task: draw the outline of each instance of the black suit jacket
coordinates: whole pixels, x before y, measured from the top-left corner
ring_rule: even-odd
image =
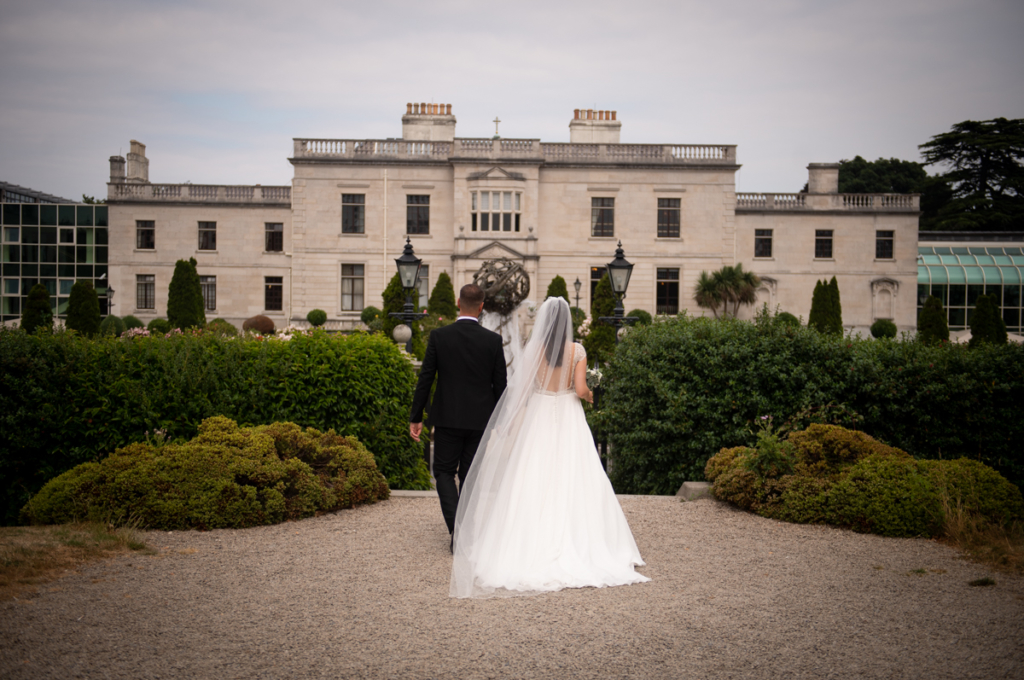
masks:
[[[425,356],[419,376],[410,417],[412,423],[420,422],[428,400],[431,386],[437,376],[437,386],[428,419],[430,426],[477,430],[484,430],[491,414],[506,385],[507,378],[505,359],[500,335],[482,327],[476,321],[462,320],[430,332]]]

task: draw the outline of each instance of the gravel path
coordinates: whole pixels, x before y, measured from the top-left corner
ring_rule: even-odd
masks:
[[[449,544],[436,498],[402,498],[295,523],[239,531],[148,533],[146,539],[159,555],[132,555],[89,566],[52,584],[31,600],[0,603],[0,678],[12,678],[730,678],[1024,678],[1024,579],[994,574],[996,587],[969,587],[967,581],[992,574],[933,541],[884,538],[821,527],[786,524],[749,515],[712,500],[685,503],[662,497],[620,497],[653,582],[626,587],[574,590],[528,598],[464,601],[448,599]]]

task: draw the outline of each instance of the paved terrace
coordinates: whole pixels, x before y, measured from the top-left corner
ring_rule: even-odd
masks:
[[[382,503],[292,523],[253,529],[148,534],[146,540],[160,552],[153,556],[131,555],[91,565],[48,586],[34,599],[0,603],[0,677],[9,678],[621,678],[1024,678],[1024,581],[995,573],[995,587],[969,587],[968,581],[990,574],[986,568],[961,560],[950,548],[926,539],[888,539],[818,526],[791,525],[753,516],[708,499],[684,503],[667,497],[620,497],[653,581],[635,586],[565,591],[536,597],[469,601],[448,599],[449,543],[435,498],[397,497]]]

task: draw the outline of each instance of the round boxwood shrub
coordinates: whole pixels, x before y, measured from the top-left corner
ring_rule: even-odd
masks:
[[[956,509],[976,517],[980,523],[1007,525],[1024,520],[1024,502],[1019,489],[990,467],[973,460],[915,460],[906,453],[859,432],[835,426],[812,425],[804,431],[791,433],[788,439],[796,455],[792,474],[759,475],[750,463],[759,453],[756,448],[738,447],[723,449],[708,461],[704,475],[713,482],[712,491],[715,497],[767,517],[798,523],[822,523],[889,536],[935,536],[941,533],[947,509]]]
[[[307,321],[314,327],[319,327],[324,325],[328,319],[327,314],[324,310],[318,309],[312,309],[307,315]]]
[[[22,521],[34,524],[52,524],[81,521],[137,522],[141,528],[169,530],[188,529],[241,528],[291,520],[389,498],[388,482],[378,470],[373,457],[357,439],[286,423],[244,428],[227,418],[219,416],[203,420],[197,437],[185,443],[160,446],[138,443],[119,449],[100,462],[84,463],[51,480],[22,508]]]
[[[212,333],[222,336],[237,336],[238,330],[234,325],[222,318],[217,318],[207,323],[206,330]]]
[[[795,328],[801,326],[800,320],[794,315],[788,312],[778,312],[775,319],[780,323],[786,326]]]
[[[381,318],[382,313],[379,308],[372,306],[367,306],[361,311],[360,318],[363,323],[368,325],[372,322]]]
[[[158,333],[161,334],[165,334],[170,332],[172,328],[171,324],[166,319],[160,318],[152,319],[147,326],[147,330],[154,334]]]
[[[100,335],[118,337],[125,331],[125,325],[121,319],[115,315],[109,315],[101,321],[99,331]]]
[[[243,321],[243,331],[253,331],[265,335],[273,334],[275,330],[274,322],[268,317],[264,315],[257,315]]]
[[[638,320],[633,325],[648,325],[652,323],[652,318],[651,314],[644,310],[640,309],[634,309],[626,314],[626,316],[637,317]]]
[[[885,319],[878,319],[871,325],[870,330],[871,335],[875,338],[895,338],[898,332],[897,326],[891,320]]]
[[[144,328],[145,324],[141,320],[136,317],[132,315],[128,315],[122,318],[126,331],[134,328]]]

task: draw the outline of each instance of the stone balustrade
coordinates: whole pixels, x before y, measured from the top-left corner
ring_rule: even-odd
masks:
[[[920,196],[916,194],[815,194],[793,193],[776,194],[766,193],[738,193],[736,195],[736,207],[738,211],[791,211],[836,210],[851,211],[916,212],[920,210]]]
[[[564,143],[542,143],[539,139],[457,138],[452,142],[435,142],[392,140],[350,140],[294,139],[293,160],[412,160],[447,161],[451,159],[528,159],[547,164],[603,164],[736,165],[736,145],[596,144]]]
[[[108,202],[155,202],[202,203],[288,205],[291,200],[291,186],[260,186],[168,184],[110,183],[108,187]]]

